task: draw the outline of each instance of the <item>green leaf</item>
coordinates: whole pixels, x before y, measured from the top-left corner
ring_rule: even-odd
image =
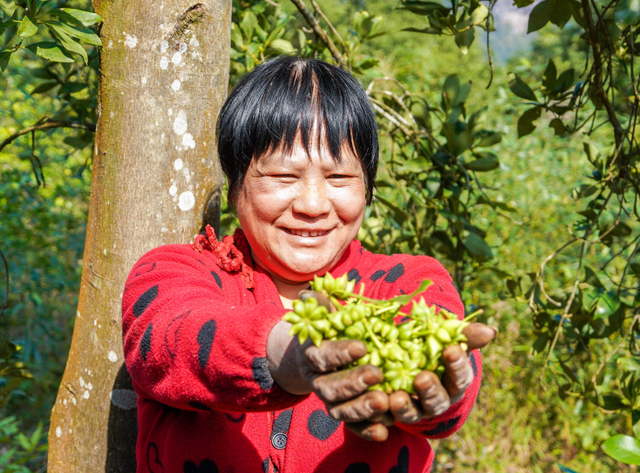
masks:
[[[440,28],[428,27],[423,29],[410,27],[408,28],[404,28],[400,31],[414,32],[416,33],[429,34],[433,34],[438,35],[442,34],[442,29]]]
[[[429,162],[424,156],[420,156],[417,158],[405,161],[402,166],[402,171],[405,172],[416,173],[423,172],[429,168]]]
[[[499,162],[498,158],[495,154],[491,153],[483,153],[488,156],[471,161],[465,162],[464,167],[470,170],[480,172],[485,172],[490,171],[499,167]]]
[[[471,27],[471,28],[455,34],[455,42],[458,47],[463,54],[467,54],[470,47],[474,40],[475,36],[475,28]]]
[[[593,269],[589,266],[585,266],[585,277],[584,281],[594,287],[599,288],[603,288],[603,286],[597,275]]]
[[[636,25],[640,20],[640,0],[622,0],[615,8],[614,18],[619,27],[623,28],[630,25]]]
[[[570,10],[576,23],[585,30],[587,30],[587,24],[583,15],[582,5],[579,1],[575,0],[568,0]]]
[[[534,7],[530,14],[529,18],[527,34],[538,30],[545,26],[550,20],[554,9],[554,0],[544,0]]]
[[[44,23],[48,26],[52,25],[51,26],[55,25],[57,31],[61,31],[68,36],[76,38],[81,40],[89,44],[100,46],[102,45],[100,38],[96,35],[93,31],[72,26],[60,22],[54,21],[48,21]]]
[[[289,54],[295,52],[295,48],[293,46],[289,41],[282,39],[275,39],[269,44],[269,48],[274,50],[281,54]]]
[[[248,11],[243,17],[240,23],[240,28],[244,34],[244,38],[248,41],[252,39],[253,32],[257,24],[257,18],[252,12]]]
[[[9,21],[12,17],[16,9],[17,5],[16,0],[0,0],[0,8],[4,14],[3,22]]]
[[[407,212],[385,198],[378,194],[375,198],[380,201],[383,205],[392,211],[394,220],[400,225],[405,223],[411,218]]]
[[[608,318],[617,311],[621,304],[620,299],[616,293],[612,291],[609,291],[602,295],[598,300],[596,307],[596,311],[594,316],[594,320]]]
[[[17,32],[17,35],[26,38],[32,36],[37,33],[38,29],[36,25],[32,23],[32,22],[27,15],[23,19]]]
[[[543,91],[549,92],[554,90],[556,83],[557,73],[557,69],[553,60],[554,59],[549,59],[547,67],[543,74],[543,78],[542,85]]]
[[[27,48],[39,56],[54,62],[71,63],[76,61],[60,48],[56,43],[50,42],[39,42],[27,46]]]
[[[575,73],[574,69],[568,69],[560,74],[557,80],[556,92],[563,92],[569,89],[573,83]]]
[[[471,255],[475,257],[479,261],[487,261],[495,258],[490,247],[482,237],[475,233],[470,232],[463,242],[464,245]]]
[[[623,399],[620,395],[616,394],[606,394],[601,397],[601,405],[604,409],[613,411],[622,409],[626,407],[626,405],[623,401]]]
[[[608,455],[619,462],[632,465],[640,465],[640,442],[634,437],[623,435],[617,435],[610,438],[601,445],[602,450]]]
[[[518,8],[522,8],[531,5],[536,0],[513,0],[513,2]]]
[[[423,16],[431,15],[436,11],[438,11],[444,15],[446,15],[449,11],[449,9],[440,3],[431,1],[408,1],[402,1],[402,7],[398,7],[398,9],[403,10],[408,10],[416,14]]]
[[[555,118],[550,122],[549,127],[553,128],[556,136],[561,136],[566,134],[567,132],[566,128],[562,120],[558,118]]]
[[[61,23],[55,22],[45,22],[45,24],[59,41],[61,42],[63,46],[67,51],[76,53],[80,55],[84,60],[85,64],[88,63],[88,56],[86,51],[80,44],[75,41],[65,33],[64,29],[60,28]]]
[[[102,17],[95,13],[87,11],[80,10],[69,8],[61,8],[53,11],[51,13],[57,16],[59,11],[74,19],[86,27],[90,26],[99,22],[103,21]]]
[[[8,65],[12,52],[10,51],[0,51],[0,69],[3,73],[4,72]]]
[[[560,28],[563,28],[566,23],[570,20],[572,15],[568,0],[553,0],[553,8],[550,15],[550,21],[554,24]]]
[[[516,74],[512,72],[513,76],[509,82],[509,87],[512,92],[519,97],[524,98],[524,99],[537,102],[538,101],[537,97],[532,89]]]
[[[597,163],[598,159],[600,156],[600,152],[596,146],[596,145],[590,142],[587,142],[583,143],[583,148],[586,154],[588,159],[591,163],[595,165]]]
[[[517,126],[518,133],[518,137],[520,138],[527,135],[531,133],[535,130],[536,126],[533,122],[540,117],[541,113],[540,107],[535,107],[528,110],[519,118]]]
[[[478,5],[473,11],[470,16],[471,16],[471,20],[473,24],[479,24],[486,21],[487,17],[489,14],[489,10],[486,5],[482,4],[483,3],[478,3]]]
[[[41,93],[47,92],[59,84],[57,81],[49,81],[41,83],[32,90],[31,95]]]
[[[559,358],[558,359],[558,360],[564,373],[573,381],[577,383],[579,383],[580,382],[577,376],[573,370],[572,368]]]
[[[490,132],[482,136],[476,145],[476,147],[489,147],[501,142],[502,140],[502,133],[498,132]]]
[[[640,371],[640,361],[634,358],[630,357],[622,357],[624,358],[619,358],[615,361],[621,368],[627,371],[636,372]]]
[[[572,193],[572,197],[576,200],[583,198],[588,197],[596,192],[598,188],[596,185],[586,184],[582,184],[573,189]]]

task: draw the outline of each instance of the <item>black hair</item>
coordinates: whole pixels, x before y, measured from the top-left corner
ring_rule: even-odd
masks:
[[[315,129],[318,147],[321,141],[328,144],[329,151],[333,159],[340,162],[342,152],[346,145],[361,162],[366,184],[366,200],[369,204],[372,198],[379,154],[375,117],[363,87],[350,73],[319,60],[293,57],[279,57],[259,65],[241,79],[231,92],[221,111],[217,125],[218,152],[222,169],[228,179],[229,187],[228,192],[229,202],[233,201],[242,185],[247,171],[252,160],[279,149],[287,153],[291,152],[299,132],[306,152],[310,154],[311,135]]]

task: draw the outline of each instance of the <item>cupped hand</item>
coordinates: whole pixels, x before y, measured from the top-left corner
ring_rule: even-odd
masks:
[[[424,371],[417,375],[414,381],[414,385],[417,395],[411,396],[404,391],[398,391],[389,395],[390,412],[396,422],[408,424],[431,418],[442,414],[462,398],[473,380],[473,372],[468,355],[471,350],[484,347],[494,339],[497,333],[495,329],[480,323],[472,323],[463,332],[467,338],[468,352],[466,352],[458,345],[449,346],[443,351],[442,361],[445,371],[442,381],[434,372]]]
[[[383,372],[372,364],[337,370],[353,363],[366,354],[366,344],[357,340],[323,341],[318,348],[309,339],[301,346],[296,337],[289,337],[290,323],[280,321],[270,333],[267,352],[270,370],[275,381],[285,390],[294,394],[306,394],[313,392],[324,402],[330,415],[337,420],[344,421],[346,427],[357,435],[368,440],[383,441],[388,437],[388,427],[396,422],[409,424],[440,415],[461,398],[473,380],[473,373],[467,353],[458,345],[447,347],[442,356],[445,373],[442,381],[434,372],[423,371],[414,379],[415,396],[403,391],[387,394],[381,391],[368,391],[368,388],[383,381]],[[486,346],[496,335],[495,329],[479,323],[472,323],[463,332],[467,338],[468,351]],[[320,303],[334,310],[327,299],[312,291],[302,291],[300,298],[316,297]]]

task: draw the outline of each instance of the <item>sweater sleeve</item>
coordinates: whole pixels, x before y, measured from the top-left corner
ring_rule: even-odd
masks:
[[[126,282],[122,303],[125,362],[132,378],[135,390],[140,395],[180,409],[195,410],[211,410],[252,412],[285,409],[305,398],[287,393],[274,383],[267,366],[266,347],[268,334],[286,311],[274,302],[256,303],[252,293],[237,278],[221,270],[216,264],[215,257],[207,252],[200,254],[187,245],[167,245],[151,251],[142,257],[133,268]]]
[[[393,274],[394,284],[386,286],[386,293],[381,298],[387,299],[401,293],[410,293],[416,290],[425,278],[433,282],[425,291],[414,298],[418,302],[423,296],[426,303],[456,314],[460,320],[464,317],[464,306],[449,274],[446,270],[436,259],[426,256],[412,256],[402,255],[397,263],[388,271],[386,275]],[[441,415],[413,424],[395,424],[400,428],[415,435],[430,438],[443,438],[451,435],[459,429],[465,422],[477,397],[480,388],[482,371],[481,358],[478,350],[473,350],[469,357],[474,376],[474,380],[461,399]],[[412,302],[403,308],[403,312],[409,314],[411,310]]]

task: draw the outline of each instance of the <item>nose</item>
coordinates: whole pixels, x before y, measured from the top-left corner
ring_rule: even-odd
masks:
[[[331,208],[331,203],[327,191],[326,184],[319,182],[307,182],[300,185],[300,190],[293,203],[293,211],[295,213],[315,218],[329,213]]]

